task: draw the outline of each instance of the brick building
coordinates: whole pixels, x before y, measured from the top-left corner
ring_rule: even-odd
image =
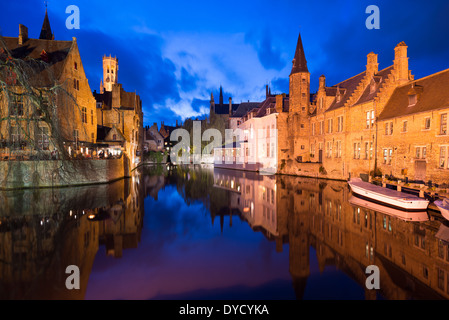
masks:
[[[447,70],[416,80],[409,69],[407,46],[403,41],[395,47],[393,64],[379,70],[378,55],[372,52],[368,54],[365,68],[360,73],[329,87],[324,75],[320,76],[317,93],[310,94],[310,75],[300,34],[299,36],[290,74],[289,93],[276,96],[274,105],[270,109],[270,116],[274,118],[273,126],[277,131],[277,173],[346,180],[351,177],[374,172],[384,174],[392,174],[396,177],[422,181],[431,180],[441,182],[449,179],[449,145],[447,122],[449,95],[445,89],[449,81],[449,74]],[[237,118],[229,117],[231,127],[249,130],[256,127],[248,121],[255,117],[266,119],[268,114],[259,114],[263,102]],[[255,161],[261,163],[265,161],[266,155],[257,144],[257,152],[263,155]],[[265,128],[262,120],[256,128]],[[240,106],[232,113],[236,114],[242,108]],[[267,97],[267,101],[273,97],[270,93]],[[254,166],[257,171],[260,166]]]
[[[85,74],[78,47],[76,37],[69,41],[54,40],[47,12],[46,11],[43,25],[38,39],[29,38],[28,29],[25,25],[19,25],[19,37],[3,37],[0,52],[2,61],[10,61],[11,65],[17,66],[23,72],[19,74],[11,67],[11,78],[7,81],[10,85],[6,90],[2,90],[1,95],[6,99],[2,99],[0,131],[2,143],[0,153],[9,157],[34,157],[36,153],[47,154],[61,147],[62,143],[70,154],[77,152],[89,152],[89,147],[94,147],[97,139],[97,121],[95,109],[95,101]]]
[[[103,80],[100,86],[100,93],[94,92],[94,96],[96,100],[96,113],[98,121],[98,132],[109,131],[117,131],[115,135],[116,140],[102,142],[107,144],[112,151],[117,150],[121,152],[125,152],[133,164],[139,163],[144,141],[142,101],[139,96],[134,92],[128,92],[124,90],[122,84],[118,83],[118,59],[116,58],[103,56]]]
[[[281,112],[278,116],[279,154],[279,172],[284,173],[336,179],[344,179],[374,172],[385,174],[392,174],[396,177],[422,181],[432,180],[441,182],[449,177],[447,158],[449,142],[446,129],[447,123],[448,94],[444,88],[449,83],[446,70],[415,81],[409,68],[407,46],[403,41],[394,48],[394,59],[392,65],[379,70],[378,55],[372,52],[367,55],[367,63],[364,71],[335,85],[327,86],[325,75],[320,76],[318,90],[315,94],[310,94],[310,75],[308,71],[301,36],[299,36],[290,78],[290,93],[279,100],[279,104],[288,101],[289,107],[278,106],[278,110],[284,109],[284,121]]]

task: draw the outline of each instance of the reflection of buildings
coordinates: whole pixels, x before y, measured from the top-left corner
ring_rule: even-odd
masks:
[[[124,249],[137,248],[140,239],[143,222],[144,211],[143,200],[143,194],[141,188],[141,175],[134,175],[130,184],[128,180],[125,180],[125,185],[122,199],[103,209],[107,214],[107,218],[99,221],[99,234],[100,243],[105,245],[107,255],[113,256],[117,258],[122,257],[122,253]]]
[[[229,201],[231,210],[238,210],[242,218],[247,221],[254,230],[261,231],[270,239],[279,235],[276,223],[276,184],[273,176],[265,176],[257,175],[251,172],[238,172],[216,169],[214,172],[214,187],[231,191]]]
[[[134,177],[135,181],[121,180],[111,184],[74,188],[29,190],[0,193],[0,271],[0,299],[84,299],[88,281],[92,266],[99,247],[99,243],[105,243],[107,252],[119,257],[123,249],[137,246],[143,221],[143,199],[139,190],[139,180]],[[64,272],[69,265],[77,265],[80,269],[80,290],[67,290],[64,283],[69,275]]]
[[[309,259],[310,247],[315,248],[320,274],[328,266],[335,266],[348,275],[364,288],[367,276],[365,272],[367,265],[377,265],[380,270],[381,295],[388,299],[434,299],[449,298],[449,228],[437,221],[411,222],[383,213],[351,205],[348,201],[351,195],[346,183],[284,176],[270,177],[233,171],[216,169],[214,175],[214,186],[231,191],[229,203],[241,213],[254,230],[260,230],[269,239],[274,239],[277,244],[277,250],[282,250],[282,243],[289,242],[290,270],[297,298],[301,299],[311,272]],[[365,290],[366,299],[376,299],[376,291]]]

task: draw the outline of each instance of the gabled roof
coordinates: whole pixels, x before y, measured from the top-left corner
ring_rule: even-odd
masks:
[[[59,80],[62,74],[66,59],[73,45],[74,41],[45,40],[39,39],[28,39],[20,46],[18,37],[5,37],[1,39],[13,58],[28,61],[30,66],[36,74],[34,76],[39,85],[43,86],[53,84],[53,80]],[[6,57],[6,52],[1,53],[4,49],[0,42],[0,59],[3,55]]]
[[[229,113],[229,104],[215,104],[215,114],[220,115],[228,115]],[[239,105],[240,104],[232,104],[232,113],[233,113],[238,109]]]
[[[106,141],[104,142],[111,141],[126,141],[126,139],[123,135],[120,130],[115,127],[116,126],[110,127],[101,125],[97,125],[97,141]],[[112,138],[113,134],[117,134],[119,138],[118,140],[113,140]]]
[[[266,115],[267,115],[267,109],[272,108],[274,108],[276,104],[276,98],[271,96],[261,103],[256,115],[254,116],[258,117],[262,117]]]
[[[389,67],[382,70],[376,74],[373,78],[373,80],[375,83],[376,88],[372,93],[371,91],[370,84],[366,87],[363,93],[359,99],[354,105],[365,103],[374,99],[377,95],[382,85],[382,83],[390,74],[394,68],[393,64],[392,66]]]
[[[449,69],[445,70],[411,82],[396,88],[385,106],[378,119],[382,120],[409,115],[417,113],[441,109],[444,108],[449,108],[449,92],[448,88],[449,84]],[[409,107],[409,93],[414,93],[411,90],[413,86],[420,87],[420,95],[415,105]]]
[[[366,71],[365,71],[355,76],[337,84],[330,88],[335,88],[328,91],[336,96],[338,91],[337,89],[340,89],[340,101],[334,100],[330,106],[326,111],[331,111],[343,107],[355,90],[360,83],[365,77]]]
[[[112,128],[107,126],[97,125],[97,140],[100,141],[104,141],[107,135]]]
[[[243,117],[246,114],[253,109],[258,108],[261,103],[259,102],[244,102],[246,103],[241,103],[234,113],[232,114],[232,118],[239,118]]]

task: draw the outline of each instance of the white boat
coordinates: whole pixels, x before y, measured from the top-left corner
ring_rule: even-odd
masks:
[[[433,203],[438,207],[443,217],[447,220],[449,220],[449,199],[447,198],[443,199],[445,200],[438,200]]]
[[[377,203],[357,197],[353,195],[349,200],[350,204],[355,206],[360,207],[371,210],[391,216],[398,218],[405,221],[415,221],[420,222],[429,220],[428,212],[424,210],[422,211],[417,211],[413,212],[401,210],[393,208]]]
[[[426,211],[429,204],[429,201],[425,199],[402,192],[381,187],[368,182],[364,182],[359,178],[352,178],[348,183],[354,195],[387,206],[397,209],[407,211]]]

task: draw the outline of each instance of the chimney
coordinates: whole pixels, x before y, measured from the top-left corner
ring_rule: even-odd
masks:
[[[176,127],[178,127],[178,120],[176,120]]]
[[[404,42],[400,42],[395,48],[394,70],[395,72],[395,79],[398,83],[398,85],[400,85],[409,81],[411,74],[409,69],[407,51],[407,46]]]
[[[324,89],[326,85],[326,79],[324,75],[321,75],[319,78],[319,89]]]
[[[269,87],[270,86],[266,85],[266,98],[268,98],[269,94]]]
[[[232,116],[232,99],[230,96],[229,101],[229,116]]]
[[[372,52],[367,55],[367,61],[366,70],[369,77],[370,78],[376,74],[377,74],[378,70],[378,55]]]
[[[19,45],[23,45],[28,39],[28,28],[25,26],[21,24],[19,24],[19,36],[18,41]]]
[[[276,101],[275,108],[277,113],[279,113],[283,112],[283,106],[284,102],[285,94],[280,94],[282,95],[276,95]]]

